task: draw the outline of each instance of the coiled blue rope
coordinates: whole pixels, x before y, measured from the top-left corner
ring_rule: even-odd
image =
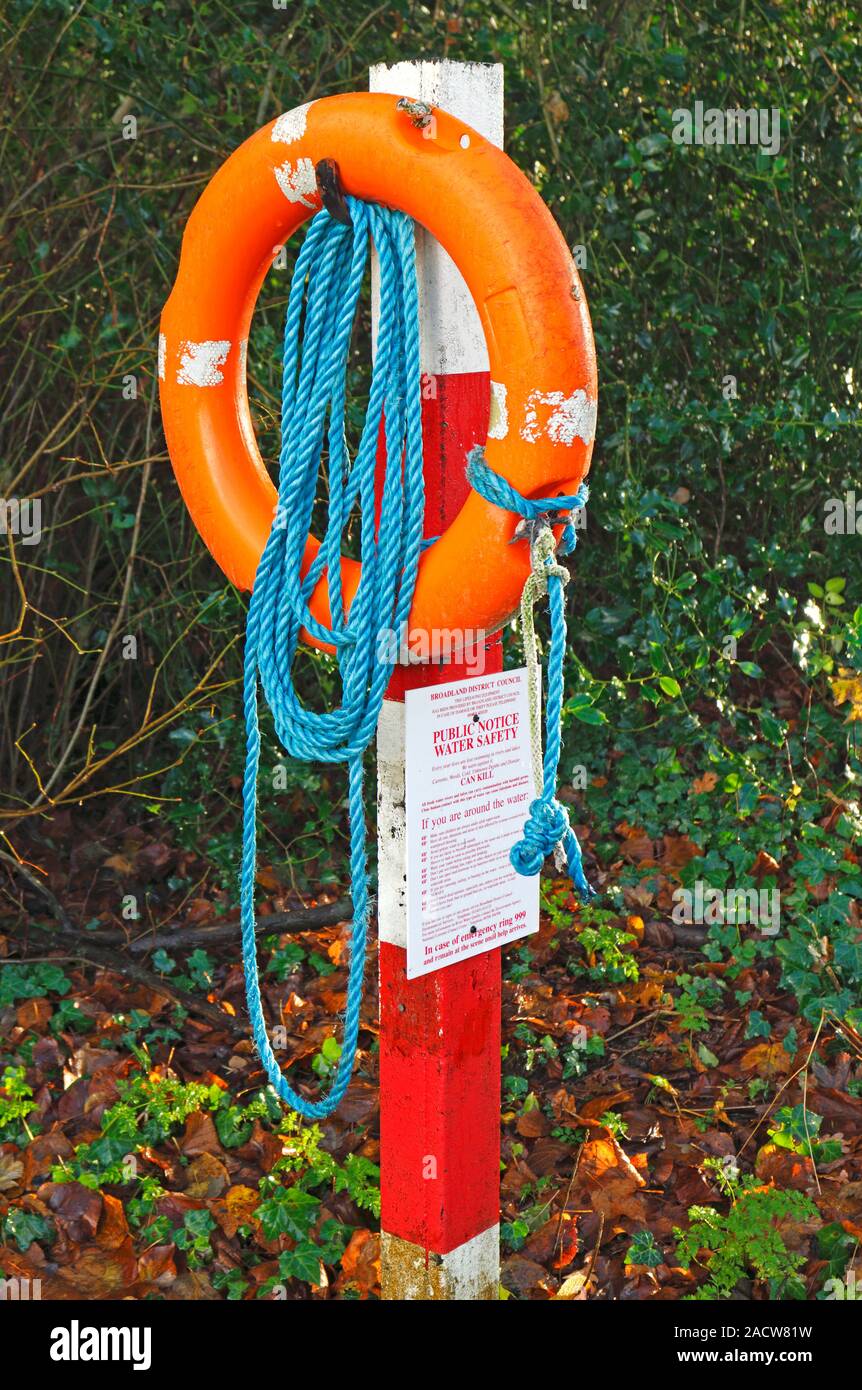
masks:
[[[576,494],[528,500],[488,465],[480,447],[468,456],[467,477],[472,487],[488,502],[522,516],[526,524],[525,531],[530,540],[534,577],[548,593],[551,634],[548,665],[544,747],[540,795],[531,802],[522,837],[510,850],[510,860],[517,873],[526,876],[538,875],[548,854],[554,852],[559,860],[565,855],[565,867],[582,898],[587,901],[595,894],[584,873],[581,849],[565,807],[555,798],[561,743],[561,727],[566,626],[564,590],[569,574],[555,559],[574,550],[578,539],[572,517],[568,518],[559,542],[555,543],[550,521],[554,513],[579,511],[586,505],[589,490],[583,484]],[[522,613],[529,609],[529,627],[532,634],[532,605],[534,596],[528,579]],[[535,665],[535,651],[527,650],[528,674]]]
[[[244,672],[247,749],[243,790],[243,847],[241,877],[241,928],[246,991],[254,1039],[269,1081],[283,1101],[308,1118],[321,1119],[336,1109],[350,1081],[356,1054],[364,968],[369,894],[363,792],[363,755],[374,736],[393,663],[382,656],[396,645],[379,641],[382,632],[400,633],[410,614],[419,558],[424,511],[418,305],[412,221],[402,213],[348,198],[353,226],[344,226],[322,211],[312,221],[296,262],[285,320],[278,509],[259,565],[248,612]],[[260,743],[257,700],[258,680],[273,715],[276,734],[289,755],[309,761],[346,762],[348,771],[351,873],[354,911],[342,1048],[329,1092],[319,1101],[308,1101],[288,1084],[271,1047],[262,1008],[254,932],[257,796]],[[368,405],[357,454],[351,462],[345,443],[346,376],[351,335],[371,238],[380,264],[380,307],[376,351]],[[302,628],[336,649],[342,691],[340,707],[323,714],[304,706],[293,684],[292,668]],[[357,504],[360,509],[361,578],[346,617],[341,580],[342,534]],[[328,456],[328,520],[318,555],[303,578],[302,565],[324,449]],[[322,625],[308,610],[309,597],[324,574],[328,582],[330,626]],[[385,416],[386,466],[379,497],[374,473],[381,416]]]

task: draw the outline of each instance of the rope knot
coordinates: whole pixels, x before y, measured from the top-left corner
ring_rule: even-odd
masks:
[[[531,577],[535,582],[539,592],[547,594],[548,578],[558,578],[564,586],[568,583],[570,577],[568,569],[557,561],[558,547],[548,519],[544,516],[524,523],[530,536],[530,543],[532,572]]]
[[[531,803],[521,839],[510,849],[510,861],[518,874],[535,877],[540,871],[547,855],[553,852],[559,871],[565,867],[585,902],[594,894],[583,871],[581,850],[565,809],[555,797],[561,742],[561,727],[566,630],[564,589],[570,575],[557,557],[574,551],[577,537],[571,514],[585,507],[589,492],[583,483],[575,494],[549,498],[526,498],[487,464],[482,448],[474,448],[468,456],[467,478],[472,487],[491,504],[514,512],[521,518],[512,540],[529,539],[531,570],[524,585],[520,613],[527,672],[533,779],[539,796]],[[538,687],[538,651],[533,611],[537,596],[548,596],[551,622],[551,639],[548,666],[546,718],[546,748],[542,754],[540,694]],[[565,523],[560,542],[556,541],[552,527]]]
[[[510,861],[518,873],[525,876],[533,876],[539,873],[547,856],[552,853],[570,831],[569,817],[565,808],[555,799],[536,798],[530,805],[528,817],[523,829],[523,837],[510,849]]]

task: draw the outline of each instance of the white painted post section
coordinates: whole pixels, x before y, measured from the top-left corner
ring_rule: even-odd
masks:
[[[378,727],[378,837],[381,1040],[382,1286],[385,1299],[475,1300],[497,1298],[499,1282],[499,1044],[500,976],[499,951],[451,966],[421,980],[406,982],[406,880],[404,729],[404,689],[467,674],[451,664],[423,674],[414,667],[395,676]],[[436,535],[451,519],[451,502],[464,497],[465,442],[483,442],[489,392],[487,349],[479,318],[464,280],[445,250],[427,233],[417,226],[417,264],[420,298],[423,379],[437,382],[443,399],[423,409],[426,438],[426,535]],[[420,99],[463,120],[498,146],[503,144],[503,66],[431,61],[374,66],[370,75],[370,90]],[[479,994],[487,1008],[483,1022],[489,1057],[477,1059],[457,1045],[458,1024]],[[431,1193],[416,1171],[424,1151],[440,1155],[440,1174]],[[485,216],[482,210],[465,210],[464,216]],[[498,646],[487,667],[500,659]]]

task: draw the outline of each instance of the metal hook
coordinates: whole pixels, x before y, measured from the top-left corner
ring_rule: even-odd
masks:
[[[431,124],[433,117],[433,107],[424,101],[401,97],[396,104],[396,110],[406,112],[416,128],[424,130]]]
[[[323,158],[315,165],[315,173],[323,206],[334,220],[346,226],[352,226],[352,218],[341,183],[339,167],[335,159]]]

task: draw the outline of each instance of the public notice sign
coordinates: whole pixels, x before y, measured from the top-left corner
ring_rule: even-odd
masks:
[[[538,930],[539,923],[539,878],[516,874],[508,853],[521,834],[535,790],[531,759],[526,669],[518,669],[406,692],[405,705],[406,743],[407,935],[407,977],[413,979]]]

